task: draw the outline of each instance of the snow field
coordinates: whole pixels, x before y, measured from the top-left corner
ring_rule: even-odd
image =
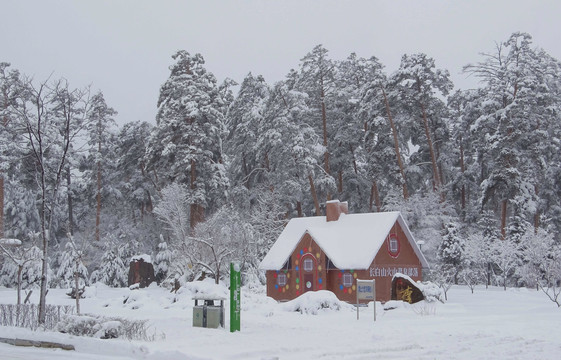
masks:
[[[354,307],[334,299],[332,294],[326,291],[314,293],[287,303],[279,303],[269,298],[261,291],[242,290],[242,313],[241,332],[229,333],[229,304],[226,300],[226,329],[192,328],[193,293],[209,293],[228,297],[228,291],[224,286],[215,287],[210,281],[191,285],[174,294],[156,286],[141,290],[115,289],[100,285],[90,289],[88,298],[82,300],[81,307],[84,313],[111,315],[135,319],[148,319],[156,340],[151,342],[131,341],[117,339],[109,340],[71,336],[65,334],[0,327],[0,337],[17,337],[71,343],[77,348],[75,352],[70,351],[24,348],[0,344],[2,359],[169,359],[404,359],[557,359],[561,351],[561,309],[547,299],[543,293],[526,289],[477,288],[473,295],[466,286],[454,286],[449,292],[449,301],[445,304],[437,302],[430,303],[404,304],[386,312],[380,303],[377,307],[377,320],[374,324],[372,303],[368,308],[360,308],[360,320],[356,320],[356,311]],[[64,290],[50,289],[47,299],[51,304],[73,304],[74,300],[67,297]],[[15,302],[15,290],[0,288],[0,303],[11,303]]]

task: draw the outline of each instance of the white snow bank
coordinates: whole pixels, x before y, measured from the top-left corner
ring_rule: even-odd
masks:
[[[206,298],[225,299],[229,298],[229,290],[223,283],[215,284],[215,279],[206,279],[202,281],[189,282],[182,286],[183,291],[180,293],[190,292],[192,297],[201,299],[202,298]]]
[[[354,306],[339,300],[332,291],[321,290],[320,291],[308,292],[286,303],[282,304],[282,309],[286,311],[297,312],[304,314],[318,315],[321,312],[325,312],[329,310],[340,311],[349,310],[354,311]]]

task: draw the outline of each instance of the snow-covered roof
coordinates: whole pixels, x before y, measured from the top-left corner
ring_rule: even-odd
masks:
[[[151,256],[146,254],[139,254],[141,255],[136,255],[131,258],[131,262],[140,261],[142,261],[146,263],[152,263]]]
[[[325,216],[298,218],[291,219],[277,240],[261,263],[260,268],[266,270],[279,270],[285,263],[304,235],[308,233],[321,248],[338,269],[365,269],[369,267],[396,221],[399,223],[409,242],[420,260],[423,267],[428,267],[428,263],[415,242],[414,238],[399,212],[381,212],[379,213],[351,214],[341,214],[339,220],[327,222]]]

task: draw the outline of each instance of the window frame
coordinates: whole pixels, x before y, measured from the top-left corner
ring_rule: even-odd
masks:
[[[314,268],[314,261],[312,258],[306,257],[302,262],[302,268],[304,272],[313,272]],[[309,268],[305,265],[309,264],[310,266]]]
[[[279,287],[283,287],[286,286],[287,282],[287,275],[284,273],[282,272],[277,275],[277,284]]]
[[[344,287],[348,288],[352,286],[353,284],[354,279],[352,274],[349,272],[344,272],[342,278],[342,282]]]
[[[397,234],[393,233],[388,236],[387,241],[388,252],[390,256],[396,258],[399,256],[401,248],[401,244]],[[394,249],[392,245],[395,245],[395,249]]]

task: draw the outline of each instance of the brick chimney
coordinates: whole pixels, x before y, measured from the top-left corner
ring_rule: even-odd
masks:
[[[346,202],[341,202],[338,200],[332,200],[326,202],[326,218],[327,222],[332,221],[337,221],[342,213],[347,214],[348,214],[348,203]]]

